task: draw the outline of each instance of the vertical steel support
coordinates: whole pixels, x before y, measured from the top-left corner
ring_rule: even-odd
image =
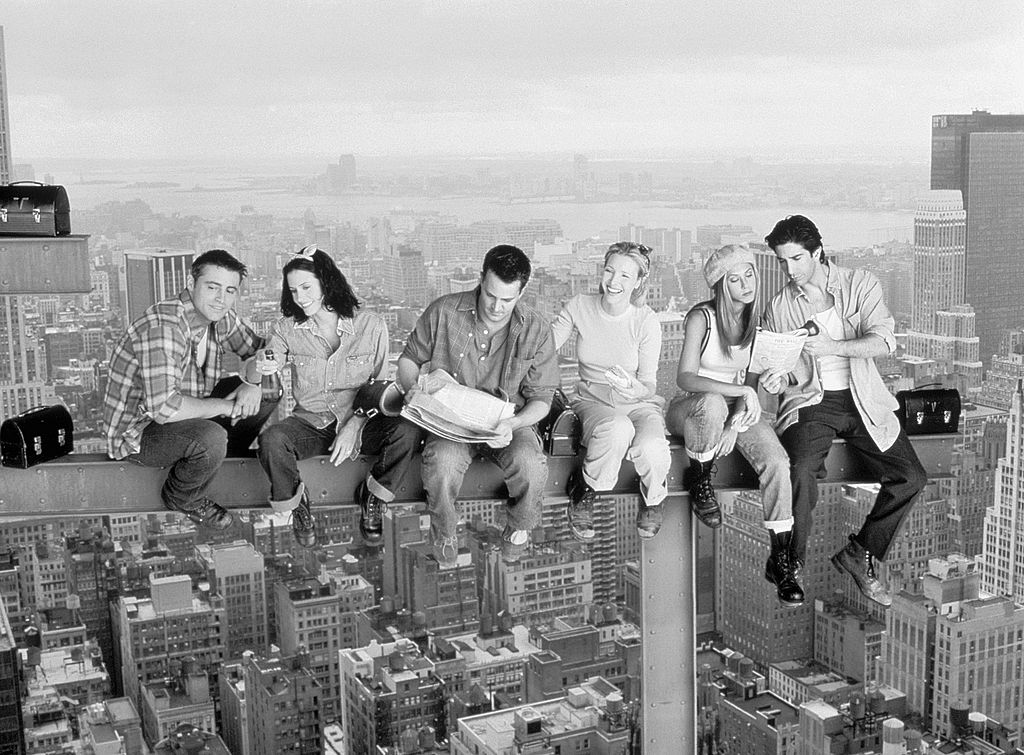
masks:
[[[695,624],[696,611],[694,575],[695,535],[688,495],[675,493],[665,500],[664,524],[658,536],[641,544],[640,582],[643,633],[642,654],[642,749],[645,755],[657,755],[661,753],[696,753],[696,725]]]

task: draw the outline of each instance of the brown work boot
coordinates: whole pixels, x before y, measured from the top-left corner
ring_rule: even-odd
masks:
[[[303,548],[313,548],[317,542],[317,536],[314,518],[311,511],[311,504],[307,493],[303,487],[298,505],[292,511],[292,526],[293,536],[297,544]]]
[[[229,528],[234,520],[233,515],[226,509],[209,498],[203,497],[188,508],[169,507],[183,514],[194,523],[218,531],[223,531]]]
[[[570,477],[567,487],[569,500],[567,508],[567,518],[570,531],[574,538],[582,542],[588,542],[593,540],[596,534],[594,527],[594,503],[597,497],[596,491],[585,482],[581,470],[577,469]]]
[[[360,517],[359,526],[361,534],[366,545],[373,546],[379,545],[383,539],[383,531],[382,520],[386,503],[370,492],[365,480],[356,487],[354,496],[360,507]]]
[[[892,597],[888,587],[876,575],[872,556],[870,552],[855,540],[854,536],[850,535],[848,544],[832,556],[831,561],[834,567],[841,572],[845,572],[851,576],[859,589],[864,596],[880,605],[887,607],[892,604]]]

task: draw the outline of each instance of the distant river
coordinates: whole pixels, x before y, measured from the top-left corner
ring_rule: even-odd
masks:
[[[620,201],[593,203],[553,202],[514,204],[479,197],[367,196],[314,196],[247,188],[247,177],[232,178],[224,175],[180,175],[171,170],[165,175],[146,174],[111,183],[66,183],[73,209],[87,209],[106,201],[142,199],[157,213],[195,215],[210,219],[233,218],[245,204],[253,206],[257,212],[283,217],[299,217],[307,210],[313,210],[318,221],[348,221],[359,225],[371,217],[399,211],[434,212],[454,217],[462,224],[483,220],[524,220],[547,217],[559,222],[567,239],[581,240],[630,223],[652,227],[677,227],[694,231],[698,225],[714,224],[750,225],[759,236],[766,234],[778,219],[795,212],[805,213],[818,224],[827,245],[837,248],[869,245],[894,239],[907,240],[912,236],[913,212],[858,211],[817,207],[800,207],[741,209],[685,209],[641,201]],[[180,182],[180,187],[144,187],[127,185],[139,181],[157,182],[162,180]],[[294,176],[282,180],[282,184],[293,182]]]

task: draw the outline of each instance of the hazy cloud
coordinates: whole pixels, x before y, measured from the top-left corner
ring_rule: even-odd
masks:
[[[623,149],[793,150],[805,145],[847,144],[887,152],[918,143],[932,113],[983,107],[996,111],[1024,111],[1020,83],[1023,79],[1024,5],[1013,0],[979,3],[940,1],[817,3],[626,2],[622,1],[388,2],[125,2],[4,0],[12,145],[16,155],[107,156],[391,152]]]

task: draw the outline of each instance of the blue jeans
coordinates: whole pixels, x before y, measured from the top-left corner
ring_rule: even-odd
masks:
[[[793,525],[792,494],[790,480],[790,462],[783,447],[771,426],[763,418],[736,437],[735,448],[748,462],[758,475],[765,524],[769,529],[785,531]],[[684,393],[672,399],[667,410],[666,423],[669,432],[684,439],[686,449],[691,457],[713,453],[721,440],[730,411],[730,403],[724,396],[714,393]]]
[[[480,454],[496,463],[502,470],[510,498],[507,503],[507,523],[515,530],[531,530],[540,525],[542,498],[547,480],[547,460],[542,450],[540,439],[533,425],[516,430],[508,447],[495,449],[482,444],[468,444],[455,442],[432,435],[428,436],[422,454],[422,479],[431,520],[431,534],[434,541],[456,535],[459,515],[455,505],[466,472],[474,455]]]
[[[813,522],[813,512],[818,496],[818,481],[826,476],[825,461],[835,437],[843,438],[860,456],[872,475],[881,485],[873,506],[855,539],[876,558],[883,561],[903,520],[909,512],[914,499],[927,483],[927,476],[905,432],[901,431],[893,446],[884,450],[879,449],[865,427],[849,390],[825,391],[821,403],[800,409],[797,422],[784,431],[780,440],[790,456],[795,524],[792,546],[792,554],[803,561]]]
[[[283,501],[294,497],[300,482],[298,460],[327,454],[336,434],[337,422],[319,429],[294,416],[289,416],[281,422],[268,426],[260,436],[258,457],[271,482],[271,500]],[[370,472],[372,479],[381,487],[371,491],[380,498],[390,500],[401,485],[414,455],[421,444],[422,431],[416,426],[398,417],[388,417],[380,414],[366,421],[362,431],[360,453],[378,456]],[[385,489],[391,496],[382,495]]]
[[[257,415],[239,420],[233,427],[229,418],[191,419],[161,424],[152,422],[145,427],[141,435],[139,452],[127,457],[129,461],[151,467],[171,467],[161,490],[161,499],[169,509],[181,511],[195,507],[225,458],[229,456],[251,456],[249,448],[264,423],[277,406],[277,402],[263,402]],[[226,397],[242,383],[238,377],[229,377],[218,381],[210,397]]]

